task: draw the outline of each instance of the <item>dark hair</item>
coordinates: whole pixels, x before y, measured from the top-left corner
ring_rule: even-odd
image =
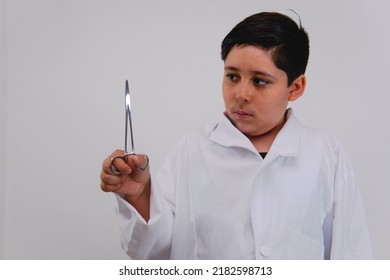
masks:
[[[274,12],[261,12],[248,17],[234,27],[226,36],[223,40],[221,46],[221,58],[225,61],[229,53],[234,46],[245,45],[251,45],[259,47],[266,50],[272,50],[272,56],[275,66],[287,73],[289,86],[298,77],[305,72],[309,56],[309,40],[308,35],[299,22],[299,25],[288,16]]]

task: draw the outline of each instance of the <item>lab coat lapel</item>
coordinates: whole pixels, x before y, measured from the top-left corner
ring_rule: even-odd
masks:
[[[294,117],[292,109],[288,109],[287,114],[287,121],[275,139],[266,158],[270,158],[278,156],[296,156],[298,152],[299,141],[302,127],[298,120]],[[235,127],[225,115],[215,126],[210,133],[210,140],[226,147],[236,147],[243,148],[258,154],[258,152],[248,138]]]
[[[249,150],[257,154],[257,152],[255,148],[247,137],[236,128],[224,114],[222,119],[217,123],[210,133],[210,140],[216,142],[216,143],[226,147],[237,147]]]
[[[291,108],[287,110],[287,120],[285,124],[276,137],[273,143],[267,156],[268,158],[279,156],[298,156],[299,143],[301,135],[302,130],[302,126],[299,122],[295,117]]]

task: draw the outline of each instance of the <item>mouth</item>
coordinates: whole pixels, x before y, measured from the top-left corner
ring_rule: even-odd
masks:
[[[253,115],[248,112],[241,110],[237,110],[233,111],[234,116],[238,118],[239,119],[247,119],[253,116]]]

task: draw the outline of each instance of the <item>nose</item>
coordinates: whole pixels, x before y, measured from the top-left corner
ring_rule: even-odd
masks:
[[[236,99],[239,101],[247,103],[251,101],[252,95],[250,91],[250,86],[249,88],[248,82],[242,81],[241,83],[237,85],[236,92]]]

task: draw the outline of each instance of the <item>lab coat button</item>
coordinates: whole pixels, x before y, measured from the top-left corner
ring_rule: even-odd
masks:
[[[260,250],[261,255],[265,257],[269,256],[270,252],[270,249],[267,247],[263,246]]]

